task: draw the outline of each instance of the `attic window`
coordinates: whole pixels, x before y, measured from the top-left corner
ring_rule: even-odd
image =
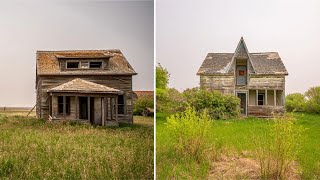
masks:
[[[67,69],[75,69],[79,68],[79,62],[67,62]]]
[[[102,62],[90,62],[90,63],[89,67],[93,69],[100,69],[102,66]]]

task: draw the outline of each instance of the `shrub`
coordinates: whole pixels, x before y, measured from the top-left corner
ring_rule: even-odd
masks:
[[[293,160],[295,160],[299,151],[300,139],[302,132],[301,126],[294,126],[294,118],[288,116],[286,117],[279,117],[274,120],[274,124],[271,126],[269,131],[262,133],[253,133],[252,137],[252,141],[256,148],[255,152],[258,159],[259,160],[261,177],[265,179],[285,179],[290,171],[290,166]],[[257,136],[254,134],[259,134],[262,136]]]
[[[312,87],[305,93],[306,99],[307,97],[306,107],[306,111],[312,113],[320,113],[320,87]]]
[[[183,112],[174,114],[167,118],[167,126],[170,133],[175,141],[175,148],[179,154],[181,154],[184,156],[193,157],[199,160],[203,158],[205,154],[205,151],[208,147],[208,138],[212,125],[211,119],[209,115],[205,111],[198,113],[193,107],[189,107]]]
[[[143,111],[147,108],[152,108],[153,110],[154,106],[154,101],[153,97],[140,97],[134,101],[133,104],[133,114],[136,115],[142,115]]]
[[[182,112],[185,108],[184,107],[184,100],[182,94],[177,90],[173,88],[163,89],[161,89],[157,88],[156,97],[157,105],[156,103],[157,108],[157,112],[169,113],[170,114],[178,112]]]
[[[288,112],[294,112],[292,111],[301,112],[305,111],[306,101],[306,100],[303,94],[299,93],[294,93],[286,96],[286,102],[285,107]]]
[[[209,114],[212,119],[226,119],[230,118],[237,117],[240,115],[240,108],[239,110],[240,101],[238,98],[233,95],[225,94],[223,94],[217,91],[213,91],[202,89],[196,88],[192,88],[194,89],[189,89],[184,92],[183,94],[186,101],[188,105],[195,107],[196,111],[201,111],[206,110]]]

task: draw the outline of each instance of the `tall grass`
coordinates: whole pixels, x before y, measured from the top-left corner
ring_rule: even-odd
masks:
[[[53,123],[48,123],[42,120],[17,116],[0,115],[0,178],[19,179],[153,179],[153,118],[134,117],[135,125],[123,125],[119,128],[92,127],[88,125]]]
[[[303,129],[299,126],[294,126],[295,119],[291,116],[287,116],[285,117],[278,117],[273,120],[269,120],[274,124],[271,125],[269,130],[260,133],[254,132],[252,134],[252,141],[256,147],[255,152],[256,156],[259,160],[261,177],[265,179],[271,179],[269,178],[278,179],[286,179],[286,178],[290,172],[290,165],[292,165],[293,161],[296,160],[300,149],[301,140],[301,136]]]

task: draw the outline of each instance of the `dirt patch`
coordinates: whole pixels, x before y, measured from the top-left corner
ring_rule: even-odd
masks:
[[[250,158],[233,155],[226,156],[222,155],[217,161],[213,162],[211,168],[210,173],[208,177],[208,179],[261,179],[260,174],[260,166],[257,160]],[[287,179],[299,179],[298,166],[296,163],[292,163],[288,172],[288,176]]]

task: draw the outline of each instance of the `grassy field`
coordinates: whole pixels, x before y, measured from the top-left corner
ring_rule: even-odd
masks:
[[[154,146],[153,137],[153,118],[138,117],[134,117],[135,125],[122,125],[118,128],[96,127],[88,125],[61,123],[50,123],[31,117],[20,116],[28,113],[11,111],[9,112],[0,112],[0,178],[19,179],[124,179],[153,179],[153,160],[154,155],[153,150]]]
[[[157,152],[156,156],[157,160],[157,179],[184,178],[192,178],[197,179],[210,178],[210,174],[212,173],[211,162],[208,161],[198,162],[191,158],[189,159],[182,158],[174,149],[174,144],[172,139],[166,129],[166,115],[159,113],[157,115]],[[221,154],[225,155],[236,154],[241,157],[252,158],[252,153],[255,148],[254,144],[249,140],[253,132],[260,132],[262,133],[267,130],[272,123],[272,121],[263,119],[253,118],[246,118],[248,119],[234,120],[226,120],[214,121],[211,138],[209,141],[217,143],[222,148]],[[293,115],[296,116],[297,120],[296,125],[302,125],[305,129],[302,138],[301,151],[299,152],[297,162],[300,168],[296,170],[301,171],[302,178],[315,179],[320,178],[320,115],[302,114],[296,114]],[[254,129],[259,129],[259,131],[251,131]]]

